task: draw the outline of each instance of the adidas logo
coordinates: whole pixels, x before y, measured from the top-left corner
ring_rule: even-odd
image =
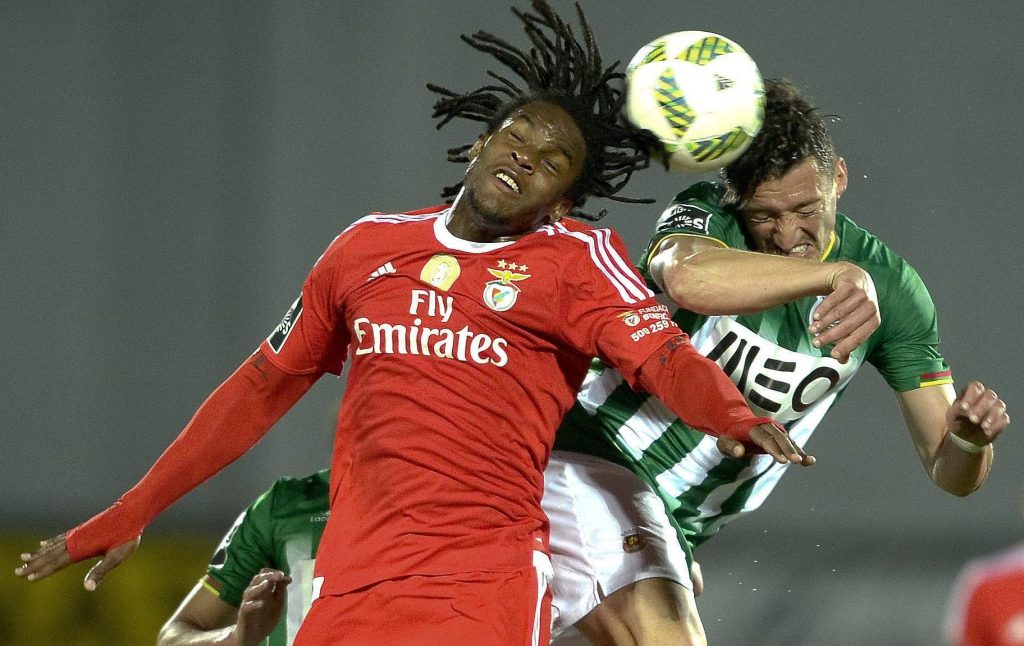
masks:
[[[735,85],[735,81],[731,79],[717,75],[714,75],[717,85],[718,91],[722,91],[732,87]]]
[[[367,278],[367,282],[371,280],[375,279],[387,274],[396,272],[396,270],[390,261],[383,265],[371,273],[369,277]]]

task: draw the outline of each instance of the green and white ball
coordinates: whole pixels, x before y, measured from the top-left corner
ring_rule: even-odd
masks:
[[[669,157],[670,168],[681,172],[704,173],[716,171],[741,155],[761,127],[764,113],[764,88],[762,78],[754,60],[735,42],[721,35],[702,31],[681,31],[662,36],[643,46],[635,55],[627,67],[627,117],[636,126],[652,131],[662,142]]]

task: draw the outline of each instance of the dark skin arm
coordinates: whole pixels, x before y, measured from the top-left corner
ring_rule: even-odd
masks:
[[[319,374],[291,375],[275,367],[258,352],[250,358],[204,402],[187,427],[157,461],[142,480],[115,505],[71,531],[77,533],[78,541],[69,552],[69,531],[42,542],[36,551],[22,555],[23,564],[14,571],[16,575],[34,581],[50,576],[76,560],[83,560],[95,555],[102,558],[89,572],[84,583],[86,590],[94,590],[109,571],[116,567],[135,551],[147,518],[151,517],[231,462],[259,440],[318,379]]]

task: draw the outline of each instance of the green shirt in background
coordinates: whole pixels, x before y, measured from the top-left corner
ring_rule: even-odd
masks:
[[[743,393],[755,414],[769,416],[784,425],[802,447],[864,363],[872,364],[895,392],[953,382],[948,367],[940,353],[935,307],[916,270],[879,240],[842,214],[837,214],[835,231],[823,258],[825,262],[849,261],[867,270],[876,285],[882,324],[844,365],[827,356],[831,348],[813,348],[807,327],[822,297],[804,298],[754,314],[733,316],[705,316],[679,309],[673,318],[700,352],[718,363]],[[664,501],[686,552],[715,534],[725,523],[760,506],[787,467],[764,455],[740,459],[725,458],[716,448],[715,439],[686,426],[655,397],[633,391],[615,370],[596,361],[558,434],[554,448],[598,455],[628,467],[655,488]],[[659,219],[655,233],[639,265],[654,290],[648,271],[649,260],[666,237],[682,234],[705,237],[732,249],[751,250],[738,213],[722,206],[723,186],[701,182],[680,193]]]
[[[312,601],[313,562],[328,515],[329,501],[329,469],[303,478],[281,478],[240,515],[215,552],[202,583],[227,603],[237,607],[241,604],[242,594],[252,578],[263,568],[274,568],[290,574],[293,580],[288,587],[287,606],[281,620],[263,645],[268,646],[290,646]]]

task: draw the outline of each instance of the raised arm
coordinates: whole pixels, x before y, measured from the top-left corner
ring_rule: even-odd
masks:
[[[284,415],[318,378],[321,374],[292,375],[281,370],[266,360],[261,351],[257,351],[211,394],[179,436],[164,452],[140,481],[109,508],[66,533],[43,542],[35,552],[22,555],[23,563],[14,573],[31,581],[42,579],[74,562],[102,555],[104,559],[87,574],[84,584],[87,590],[94,590],[105,574],[129,556],[146,525],[164,509],[235,460],[262,438],[273,424]]]
[[[709,315],[725,315],[755,313],[802,297],[828,295],[816,311],[817,320],[808,329],[817,336],[816,344],[819,348],[835,342],[831,357],[845,362],[853,350],[865,341],[879,325],[880,319],[874,284],[867,272],[850,262],[820,262],[727,248],[714,239],[695,235],[675,234],[665,238],[653,254],[649,265],[651,278],[678,306],[697,313]]]
[[[903,415],[919,456],[930,478],[943,490],[958,496],[966,496],[979,488],[985,480],[991,468],[994,456],[992,443],[1010,423],[1005,404],[995,392],[978,382],[971,382],[958,397],[951,385],[932,386],[896,393]]]

